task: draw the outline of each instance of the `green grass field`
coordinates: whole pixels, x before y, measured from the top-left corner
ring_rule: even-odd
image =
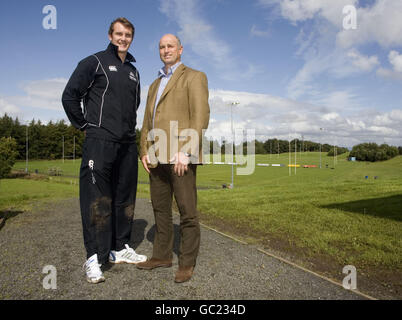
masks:
[[[402,156],[380,163],[347,162],[346,155],[339,156],[336,165],[333,158],[322,155],[322,168],[303,168],[291,169],[291,176],[287,167],[256,167],[253,175],[234,177],[234,189],[223,189],[222,184],[231,184],[231,165],[206,165],[198,167],[197,182],[199,187],[198,198],[198,207],[202,214],[202,220],[229,226],[232,233],[248,237],[254,241],[268,243],[266,239],[273,239],[287,244],[289,248],[300,249],[306,256],[325,255],[343,265],[350,264],[361,267],[381,267],[391,270],[401,270],[402,254]],[[27,208],[32,201],[50,200],[78,196],[77,179],[80,161],[34,161],[29,163],[29,171],[46,173],[50,167],[59,167],[63,172],[63,177],[52,177],[52,180],[38,181],[19,179],[2,180],[0,186],[0,211],[12,207]],[[256,163],[288,164],[289,154],[279,155],[256,155]],[[148,177],[140,164],[138,198],[149,197]],[[320,160],[319,153],[305,153],[297,155],[297,162],[302,165],[319,165]],[[13,169],[24,170],[26,162],[18,162]]]
[[[228,222],[241,230],[248,229],[248,234],[260,240],[266,238],[278,239],[292,247],[303,248],[308,255],[329,255],[342,265],[350,264],[358,266],[384,266],[388,268],[401,268],[402,252],[402,156],[383,163],[370,163],[348,162],[345,156],[339,158],[333,170],[333,159],[323,157],[323,169],[313,168],[297,168],[296,175],[293,168],[289,177],[289,167],[256,167],[255,172],[252,176],[235,176],[234,189],[206,190],[199,191],[199,208],[206,216],[217,218],[223,223]],[[230,165],[216,169],[202,168],[199,177],[200,184],[212,185],[230,182]],[[279,160],[265,156],[257,156],[257,163],[287,163],[288,157],[284,155]],[[308,154],[301,158],[303,164],[317,164],[317,154]]]

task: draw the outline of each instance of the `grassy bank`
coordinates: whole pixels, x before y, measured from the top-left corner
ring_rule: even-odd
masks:
[[[0,180],[0,211],[24,211],[31,210],[34,205],[70,198],[77,198],[79,195],[79,180],[77,177],[53,176],[47,176],[40,174],[31,174],[23,178],[13,179],[4,179]],[[145,198],[149,197],[149,185],[141,183],[137,187],[137,197],[141,198]],[[46,165],[44,160],[40,165],[45,167]]]
[[[322,155],[322,168],[292,168],[290,173],[288,167],[256,167],[253,175],[234,177],[234,189],[222,189],[222,184],[229,184],[231,180],[231,165],[205,165],[198,168],[197,184],[200,188],[198,206],[204,221],[227,227],[230,231],[268,245],[276,240],[285,245],[284,250],[301,250],[307,256],[327,256],[343,265],[350,264],[361,267],[382,267],[388,269],[401,270],[402,250],[402,157],[379,163],[348,162],[345,155],[338,157],[338,161]],[[19,203],[70,196],[78,196],[78,186],[70,183],[71,177],[51,181],[41,182],[14,180],[3,180],[1,186],[0,209],[13,202]],[[70,161],[60,161],[30,161],[29,171],[45,172],[52,167],[60,167],[64,175],[78,177],[79,161],[74,162]],[[288,154],[279,155],[256,155],[256,163],[283,164],[287,165],[289,160]],[[139,175],[139,190],[138,197],[149,197],[149,186],[145,184],[148,180],[146,173],[140,166]],[[300,164],[320,165],[319,153],[304,153],[296,159]],[[16,163],[15,169],[25,169],[25,162]]]
[[[0,181],[0,211],[4,211],[19,210],[24,211],[29,210],[36,204],[69,198],[76,197],[78,188],[77,185],[66,183],[61,183],[46,179],[4,179]]]
[[[380,163],[369,163],[347,162],[345,156],[339,158],[335,167],[332,158],[323,158],[323,169],[313,168],[298,168],[296,172],[292,169],[290,177],[288,167],[256,167],[255,172],[252,176],[235,176],[235,189],[200,190],[199,195],[199,208],[206,218],[213,218],[230,224],[242,232],[259,240],[274,239],[287,243],[289,248],[303,248],[306,255],[328,255],[343,265],[350,264],[363,267],[381,267],[401,269],[402,249],[402,157]],[[269,159],[269,156],[257,156],[257,163],[288,163],[288,156],[277,159]],[[219,175],[213,175],[210,168],[202,168],[210,179],[200,174],[201,183],[210,183],[212,176],[219,181]],[[304,164],[317,164],[317,154],[311,154],[301,158]],[[230,182],[230,168],[220,168],[225,171],[225,182]]]

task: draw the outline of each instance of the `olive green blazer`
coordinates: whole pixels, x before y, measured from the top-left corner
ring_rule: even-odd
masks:
[[[203,129],[207,129],[209,121],[210,111],[208,102],[209,96],[207,76],[204,73],[187,67],[182,63],[175,71],[164,90],[160,98],[155,112],[154,127],[153,126],[153,115],[156,98],[157,93],[161,79],[159,78],[154,81],[149,88],[141,133],[141,144],[140,156],[149,155],[151,162],[151,167],[156,167],[158,163],[169,163],[170,161],[178,151],[191,154],[190,162],[195,164],[202,163],[202,141]]]

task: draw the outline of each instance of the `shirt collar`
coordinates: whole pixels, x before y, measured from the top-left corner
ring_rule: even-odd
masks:
[[[110,42],[107,49],[108,50],[114,53],[116,57],[120,60],[120,57],[118,55],[118,46],[117,46]],[[136,62],[135,58],[128,52],[127,51],[126,60],[125,62]]]
[[[181,60],[174,65],[168,69],[168,73],[166,75],[165,70],[165,69],[163,66],[158,72],[158,76],[159,78],[171,76],[175,71],[182,63]]]

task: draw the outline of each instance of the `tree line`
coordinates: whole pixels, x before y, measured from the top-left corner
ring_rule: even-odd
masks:
[[[336,146],[336,148],[332,145],[326,144],[322,144],[314,142],[308,140],[294,139],[290,141],[273,138],[274,139],[269,139],[263,142],[258,140],[253,141],[255,148],[255,154],[277,154],[293,152],[319,152],[328,153],[329,156],[333,156],[335,151],[337,155],[339,155],[349,151],[347,148]],[[210,141],[210,154],[221,152],[219,153],[224,154],[226,150],[231,150],[231,142],[222,141],[221,145],[217,140],[213,141]],[[243,154],[246,154],[247,148],[247,144],[250,144],[250,142],[244,142],[242,148],[243,146]],[[214,144],[220,148],[213,148]],[[236,146],[237,148],[240,146]]]
[[[5,113],[0,119],[0,137],[13,138],[15,141],[16,150],[15,159],[22,160],[26,158],[26,143],[28,139],[28,153],[29,159],[46,159],[50,160],[63,158],[68,159],[77,158],[81,158],[82,154],[82,146],[84,139],[84,133],[74,128],[71,124],[67,124],[63,119],[56,122],[51,121],[46,124],[34,119],[28,123],[21,123],[18,118],[13,119]],[[332,145],[326,143],[322,144],[308,140],[294,139],[291,141],[273,138],[265,141],[254,140],[255,154],[276,154],[292,152],[319,152],[328,153],[329,156],[338,155],[350,151],[346,148]],[[357,160],[368,161],[385,160],[398,154],[402,154],[402,147],[397,148],[384,145],[375,147],[376,143],[356,145],[351,152],[351,156],[356,156]],[[210,153],[218,153],[225,154],[225,150],[229,150],[231,143],[226,141],[218,141],[209,141]],[[137,145],[139,148],[140,131],[136,128],[137,136]],[[247,142],[243,142],[243,153],[245,154],[247,150]],[[365,156],[364,149],[369,156]]]
[[[6,114],[0,118],[0,137],[13,138],[16,142],[17,159],[25,159],[27,143],[28,140],[29,159],[61,159],[63,156],[63,147],[64,149],[64,156],[66,159],[75,157],[79,159],[82,155],[82,145],[84,138],[84,133],[67,124],[62,120],[55,122],[51,121],[45,125],[39,120],[34,119],[27,124],[21,123],[18,118],[13,119]]]

